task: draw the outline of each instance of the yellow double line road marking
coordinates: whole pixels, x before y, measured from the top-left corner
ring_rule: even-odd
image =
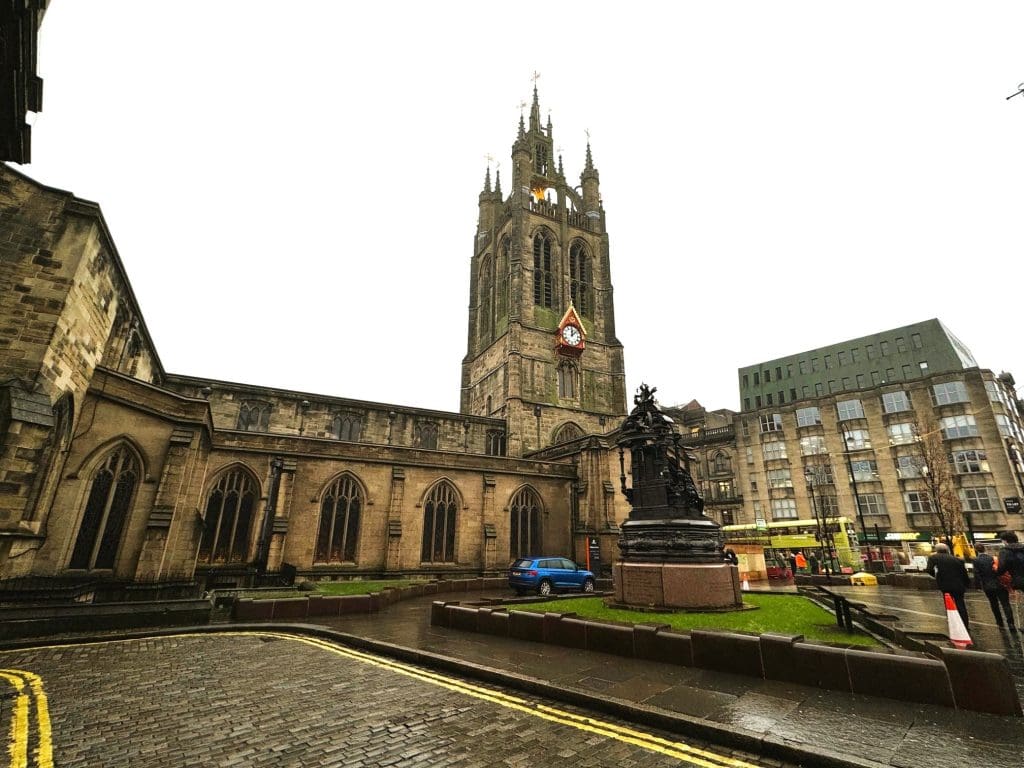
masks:
[[[630,728],[479,686],[460,679],[433,672],[426,669],[350,648],[328,640],[278,632],[243,631],[218,633],[187,633],[163,636],[169,639],[182,637],[215,638],[227,635],[257,637],[270,637],[302,643],[348,659],[391,671],[432,685],[463,694],[554,723],[560,724],[674,758],[702,768],[761,768],[755,764]],[[38,768],[53,768],[48,709],[41,679],[32,673],[18,670],[0,670],[0,676],[8,680],[18,691],[11,725],[10,768],[27,768],[28,720],[28,695],[24,693],[26,680],[35,697],[39,734],[39,745],[36,751]],[[111,640],[85,643],[80,645],[95,645],[130,642],[134,640]]]
[[[37,726],[37,744],[34,754],[34,767],[39,768],[53,768],[51,728],[47,698],[42,685],[42,679],[34,673],[22,670],[8,669],[0,669],[0,678],[10,684],[15,691],[14,704],[11,716],[10,733],[8,750],[10,768],[28,768],[30,731],[30,703],[34,698]]]
[[[481,687],[465,681],[436,673],[424,669],[342,646],[326,640],[282,633],[265,632],[261,633],[237,633],[276,637],[299,642],[322,649],[341,656],[392,671],[430,684],[477,698],[542,719],[615,740],[681,760],[703,768],[759,768],[754,764],[694,747],[683,742],[673,741],[627,727],[570,712],[515,696]]]

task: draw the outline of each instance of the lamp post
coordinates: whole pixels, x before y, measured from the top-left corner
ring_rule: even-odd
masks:
[[[805,479],[810,493],[812,505],[812,511],[816,525],[819,544],[819,548],[822,553],[822,563],[825,569],[827,582],[831,585],[831,548],[829,545],[829,537],[827,520],[826,518],[824,529],[820,520],[814,491],[814,473],[811,467],[805,468]],[[829,549],[826,555],[825,548]]]
[[[846,449],[845,454],[853,492],[857,517],[859,521],[862,533],[867,550],[868,571],[873,570],[872,565],[872,556],[870,544],[864,519],[855,475],[852,464],[851,453],[853,439],[843,427],[842,432]]]

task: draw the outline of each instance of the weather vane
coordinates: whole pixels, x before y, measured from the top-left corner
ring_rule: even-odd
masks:
[[[489,153],[484,156],[486,160],[488,168],[491,164],[494,160],[494,156]]]
[[[587,143],[589,144],[590,142],[591,134],[589,130],[590,129],[585,129],[585,133],[587,138]]]
[[[535,71],[534,71],[532,76],[531,78],[533,81],[535,88],[538,79],[541,76],[539,72]]]
[[[521,114],[521,118],[526,106],[527,106],[527,102],[525,100],[520,102],[518,106],[520,110]]]
[[[1018,90],[1006,98],[1007,101],[1017,95],[1024,93],[1024,82],[1017,85]]]

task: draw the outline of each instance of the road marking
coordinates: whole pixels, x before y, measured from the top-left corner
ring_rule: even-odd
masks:
[[[52,747],[52,734],[47,697],[43,688],[42,678],[34,673],[24,670],[0,669],[0,676],[15,675],[20,677],[28,682],[35,700],[36,719],[38,735],[37,746],[35,752],[35,764],[37,768],[53,768]]]
[[[631,728],[570,712],[512,695],[478,686],[463,680],[346,647],[332,641],[278,632],[242,631],[214,633],[186,633],[162,636],[166,638],[211,638],[227,636],[272,637],[299,642],[350,659],[391,671],[420,681],[479,699],[538,718],[611,739],[680,760],[702,768],[762,768],[756,764],[718,754],[678,741],[674,741]],[[31,673],[17,671],[16,675],[25,675],[36,694],[38,718],[40,725],[40,747],[38,751],[38,768],[52,768],[52,753],[50,749],[50,726],[46,696],[42,691],[41,680]],[[150,638],[95,641],[70,645],[36,646],[32,650],[127,643]],[[43,740],[44,720],[47,749],[44,762]],[[25,768],[25,763],[17,764],[12,761],[11,768]],[[27,747],[27,718],[26,714],[25,741]],[[17,677],[20,684],[23,689],[24,681]],[[0,675],[8,677],[3,670]]]
[[[16,691],[15,703],[12,711],[8,752],[10,759],[10,768],[27,768],[29,697],[25,691],[25,682],[19,675],[0,672],[0,677],[7,681]]]
[[[269,635],[300,642],[355,660],[392,671],[431,684],[480,699],[539,718],[612,739],[681,760],[703,768],[759,768],[754,764],[694,747],[682,742],[673,741],[634,729],[567,711],[475,685],[464,681],[339,645],[330,641],[282,633],[250,633]]]

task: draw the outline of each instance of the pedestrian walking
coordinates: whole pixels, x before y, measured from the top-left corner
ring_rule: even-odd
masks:
[[[794,577],[797,571],[797,566],[796,557],[792,551],[788,551],[786,557],[789,564],[791,573]]]
[[[1014,615],[1011,608],[1009,592],[1000,580],[997,571],[997,564],[995,558],[987,552],[984,544],[977,544],[976,549],[977,555],[973,562],[976,587],[984,592],[988,600],[997,625],[1002,628],[1007,625],[1010,631],[1016,631],[1016,624]]]
[[[819,570],[819,562],[816,554],[812,551],[808,558],[809,569],[811,574],[814,575],[818,574]]]
[[[964,562],[951,554],[947,545],[943,543],[935,545],[935,552],[928,558],[926,568],[927,572],[936,579],[936,583],[940,592],[950,594],[954,601],[965,627],[969,629],[969,618],[965,601],[965,592],[969,584],[969,578]]]
[[[1009,615],[1013,618],[1015,613],[1019,618],[1020,604],[1024,598],[1024,546],[1020,543],[1017,535],[1013,532],[1003,532],[999,537],[1003,542],[1003,546],[998,553],[998,566],[996,571],[997,577],[1008,577],[1009,583],[1008,587],[1010,600],[1015,611]]]
[[[804,571],[807,567],[807,560],[802,551],[798,551],[795,556],[795,562],[796,566],[800,571]]]

